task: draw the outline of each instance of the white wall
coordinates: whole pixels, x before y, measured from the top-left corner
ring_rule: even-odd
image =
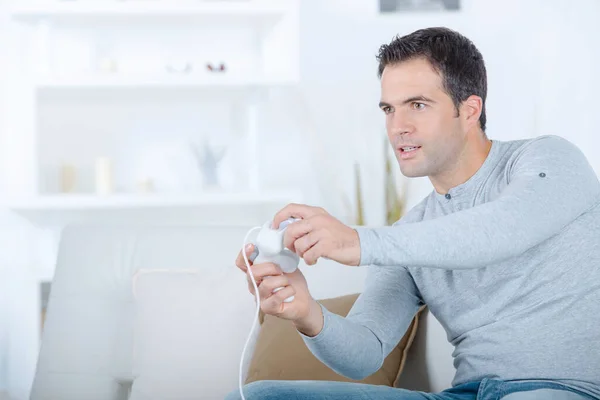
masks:
[[[599,30],[592,21],[598,14],[599,3],[593,0],[581,0],[574,2],[532,0],[525,2],[517,0],[498,2],[463,0],[463,12],[456,14],[434,14],[424,13],[407,16],[376,17],[372,2],[357,1],[349,2],[335,1],[321,2],[307,1],[305,17],[313,20],[311,26],[303,26],[303,72],[307,81],[314,118],[321,123],[320,129],[328,135],[323,139],[331,149],[341,155],[336,164],[345,184],[351,185],[350,165],[355,158],[361,161],[367,177],[369,215],[371,223],[381,223],[381,156],[380,137],[384,136],[383,119],[377,107],[379,89],[375,74],[376,66],[375,55],[380,44],[388,42],[395,34],[404,34],[425,26],[444,25],[458,30],[473,40],[483,54],[488,72],[488,91],[487,108],[489,137],[499,140],[508,140],[554,133],[562,135],[581,146],[600,173],[600,148],[594,128],[598,126],[597,99],[600,77],[592,72],[600,61]],[[432,189],[427,179],[411,180],[410,205],[414,204]],[[323,11],[324,15],[314,15],[315,8]],[[356,145],[349,144],[355,139]]]
[[[361,162],[367,219],[368,224],[383,224],[383,145],[385,138],[383,117],[377,107],[379,93],[375,57],[378,47],[398,33],[403,34],[423,26],[446,25],[465,33],[478,45],[487,63],[489,78],[488,116],[489,136],[495,139],[506,140],[555,133],[566,137],[580,146],[600,174],[600,137],[596,132],[600,124],[599,106],[600,78],[596,73],[600,59],[600,30],[595,23],[595,16],[600,15],[600,3],[594,0],[562,1],[557,0],[509,1],[498,2],[463,0],[463,12],[449,15],[425,14],[384,18],[375,16],[374,1],[306,0],[302,4],[301,55],[302,87],[289,94],[277,94],[269,105],[273,118],[266,124],[271,126],[265,143],[263,167],[265,182],[272,186],[299,185],[307,192],[309,201],[323,205],[335,215],[349,222],[352,210],[344,207],[344,196],[353,204],[353,162]],[[27,285],[30,265],[52,261],[52,250],[36,251],[56,235],[33,229],[12,217],[2,219],[3,254],[0,277],[17,275],[21,285]],[[6,328],[9,322],[25,335],[29,322],[19,320],[18,310],[36,306],[35,299],[18,305],[7,312],[10,301],[3,289],[0,295],[0,388],[7,385],[7,373],[3,368],[9,357],[31,357],[37,349],[24,348],[19,335],[8,337]],[[5,143],[9,134],[3,121],[3,105],[12,97],[2,89],[9,64],[2,62],[0,68],[0,128],[0,143]],[[427,179],[411,180],[409,206],[413,205],[432,189]],[[27,371],[12,371],[10,380],[13,387],[22,388],[25,383],[19,377]],[[0,7],[0,54],[6,54],[2,49],[6,24]],[[68,110],[56,104],[51,106],[58,114],[44,116],[51,121]],[[83,103],[78,110],[82,119],[90,117]],[[0,173],[2,177],[19,172],[4,168]],[[14,232],[22,232],[25,236],[16,238]],[[16,256],[21,261],[12,263]]]
[[[6,355],[8,347],[8,327],[6,326],[7,316],[7,294],[6,296],[7,288],[7,278],[8,274],[6,273],[7,269],[5,266],[0,269],[0,305],[2,305],[0,308],[0,392],[6,390],[6,382],[5,382],[7,370],[6,365]]]
[[[2,259],[0,263],[0,392],[6,390],[6,357],[8,346],[8,328],[7,324],[8,318],[8,298],[7,294],[8,282],[7,278],[9,266],[6,259]],[[4,62],[0,64],[0,147],[3,143],[2,139],[4,131],[2,128],[4,126],[5,116],[4,110],[6,109],[5,105],[8,97],[4,85],[7,72],[7,63]],[[0,1],[0,54],[5,54],[6,44],[6,23],[5,16],[2,9],[3,2]],[[0,192],[3,192],[3,179],[0,179]],[[3,177],[4,171],[0,171],[0,176]]]
[[[565,2],[554,0],[543,3],[544,16],[539,34],[543,64],[540,70],[540,93],[538,101],[538,131],[567,136],[582,149],[598,173],[600,173],[600,136],[598,132],[600,125],[599,101],[600,85],[600,77],[598,73],[600,61],[600,36],[596,18],[600,15],[600,2],[593,0],[581,0],[573,2]]]

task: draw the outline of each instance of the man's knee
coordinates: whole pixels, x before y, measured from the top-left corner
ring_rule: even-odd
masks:
[[[285,400],[289,399],[306,400],[315,400],[324,398],[340,400],[345,400],[349,398],[360,399],[371,399],[375,398],[379,399],[410,400],[425,400],[429,398],[422,393],[398,388],[387,387],[382,385],[367,385],[358,383],[319,381],[303,381],[267,380],[254,382],[243,387],[243,392],[245,400]],[[242,400],[239,390],[235,390],[228,395],[225,400]]]
[[[255,381],[242,387],[245,400],[275,400],[284,399],[281,396],[280,390],[282,386],[280,382],[276,381]],[[242,397],[238,388],[227,395],[226,400],[242,400]]]

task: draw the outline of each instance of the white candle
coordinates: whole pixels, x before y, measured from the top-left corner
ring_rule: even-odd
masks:
[[[110,159],[105,157],[101,157],[96,159],[96,190],[97,194],[108,194],[113,192],[113,184],[112,167],[112,163]]]
[[[76,184],[76,170],[74,166],[69,164],[65,164],[61,166],[61,177],[60,181],[61,187],[61,191],[64,193],[70,193],[74,191]]]

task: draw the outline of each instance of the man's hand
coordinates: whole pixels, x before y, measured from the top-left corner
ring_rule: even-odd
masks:
[[[292,273],[284,274],[276,264],[270,263],[253,264],[249,257],[255,249],[251,244],[246,247],[246,254],[258,289],[261,302],[261,310],[266,314],[293,321],[299,331],[309,336],[314,336],[320,332],[323,326],[323,317],[321,307],[310,295],[305,278],[299,269]],[[236,258],[236,266],[246,274],[248,282],[248,290],[255,296],[255,290],[241,250]],[[295,299],[289,303],[284,303],[284,300],[293,295]],[[278,287],[285,288],[274,293],[273,291]]]
[[[277,213],[273,220],[273,226],[278,227],[280,223],[291,217],[302,219],[289,225],[284,234],[284,246],[302,257],[307,265],[314,265],[321,256],[349,266],[358,266],[360,262],[360,243],[358,234],[356,230],[344,224],[329,214],[323,208],[297,204],[290,204]]]

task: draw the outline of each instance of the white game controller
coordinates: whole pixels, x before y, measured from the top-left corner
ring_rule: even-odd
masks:
[[[283,221],[277,229],[274,229],[270,221],[264,224],[257,235],[254,252],[251,256],[251,260],[253,264],[266,263],[273,263],[279,266],[284,273],[291,273],[295,271],[299,264],[299,256],[295,253],[284,247],[283,242],[284,232],[288,225],[298,220],[291,217],[290,219]],[[288,303],[294,300],[294,295],[283,301]],[[280,287],[273,290],[274,293],[284,288]]]

